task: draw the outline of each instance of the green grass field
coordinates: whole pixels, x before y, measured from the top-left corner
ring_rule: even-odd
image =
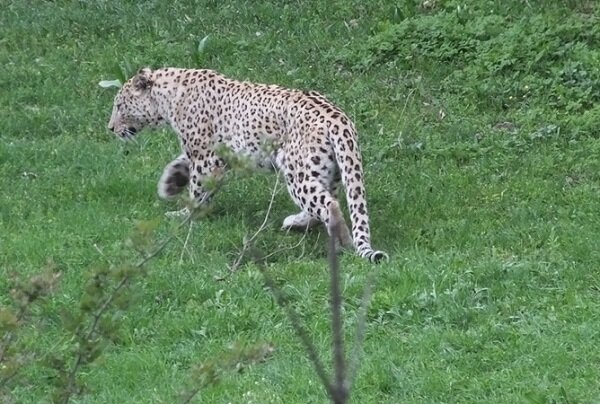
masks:
[[[275,351],[264,361],[224,375],[219,384],[204,387],[195,400],[204,403],[323,403],[327,397],[289,322],[267,289],[257,265],[250,260],[224,279],[246,236],[256,232],[264,218],[276,177],[260,175],[231,176],[216,197],[212,214],[181,229],[163,214],[182,205],[158,201],[155,185],[165,164],[178,154],[177,138],[167,130],[144,132],[135,144],[123,144],[106,130],[116,89],[99,87],[99,81],[117,79],[146,65],[212,68],[236,78],[320,91],[344,109],[358,126],[363,154],[374,246],[390,253],[390,262],[374,267],[348,252],[341,257],[347,336],[352,337],[364,282],[371,271],[378,271],[377,286],[369,311],[363,363],[352,396],[354,403],[591,403],[600,401],[600,283],[598,237],[600,225],[600,6],[594,1],[483,0],[315,1],[65,1],[0,0],[0,305],[9,309],[14,279],[32,276],[52,262],[62,274],[60,286],[24,318],[12,344],[24,357],[19,374],[0,386],[0,400],[19,403],[50,402],[60,381],[50,359],[63,358],[71,367],[75,343],[65,324],[65,311],[77,312],[92,270],[137,259],[127,242],[138,222],[158,220],[155,241],[176,237],[128,289],[129,304],[109,312],[117,327],[98,358],[80,369],[78,379],[85,389],[72,403],[173,403],[192,381],[195,366],[225,355],[236,344],[268,343]],[[280,223],[295,208],[283,189],[276,198],[266,228],[257,239],[253,255],[271,254],[265,262],[289,301],[298,311],[328,364],[330,356],[326,232],[318,229],[305,236],[280,232]],[[204,48],[198,52],[199,41],[208,35]]]

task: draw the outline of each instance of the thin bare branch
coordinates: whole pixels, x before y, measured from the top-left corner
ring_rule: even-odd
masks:
[[[179,265],[181,265],[183,261],[183,256],[187,249],[187,247],[190,237],[192,231],[193,221],[190,221],[189,223],[189,227],[187,235],[183,245],[179,261]],[[190,253],[190,257],[192,260],[193,263],[193,257]]]
[[[271,212],[275,197],[278,192],[279,182],[280,175],[276,175],[275,178],[275,182],[268,207],[268,208],[263,221],[260,227],[250,239],[249,241],[252,242],[264,229],[266,225]]]
[[[271,195],[270,201],[264,219],[262,223],[254,234],[249,238],[244,238],[243,242],[242,247],[237,257],[234,261],[229,268],[230,272],[234,272],[238,270],[246,253],[260,233],[265,229],[267,222],[271,212],[275,197],[279,190],[279,175],[276,175],[276,178]]]
[[[267,268],[261,265],[259,267],[264,277],[266,283],[275,298],[276,303],[283,309],[296,333],[300,339],[309,358],[315,368],[315,370],[321,382],[326,389],[329,396],[333,398],[334,388],[317,352],[317,350],[307,330],[303,325],[298,315],[285,301],[280,289],[275,283],[269,274]]]
[[[292,250],[295,249],[301,245],[306,238],[308,233],[309,228],[307,227],[304,232],[302,236],[298,242],[291,246],[279,248],[264,256],[263,259],[266,259],[271,257],[284,251]],[[304,250],[303,253],[298,257],[295,259],[300,259],[304,254]]]
[[[107,257],[99,246],[95,243],[94,242],[93,246],[96,250],[110,265],[114,265],[112,261]]]
[[[410,100],[415,91],[414,87],[413,89],[410,90],[407,96],[403,107],[398,117],[400,119],[402,118]]]
[[[342,306],[342,297],[340,285],[340,275],[339,262],[336,250],[336,243],[340,236],[340,223],[331,217],[328,258],[330,270],[331,325],[333,338],[333,363],[335,382],[331,399],[336,404],[343,404],[347,402],[349,392],[346,386],[346,378],[345,373],[346,369],[344,353],[343,325],[341,312]]]
[[[182,403],[185,404],[187,404],[191,402],[199,393],[202,390],[203,386],[197,386],[189,391],[187,395],[182,399]]]

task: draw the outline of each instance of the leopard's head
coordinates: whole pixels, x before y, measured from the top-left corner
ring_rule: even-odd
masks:
[[[158,126],[164,122],[164,118],[160,115],[157,101],[152,94],[152,88],[154,84],[153,73],[150,69],[144,68],[122,86],[115,97],[113,107],[112,114],[108,125],[108,129],[115,133],[118,137],[124,140],[131,140],[137,132],[148,126]]]

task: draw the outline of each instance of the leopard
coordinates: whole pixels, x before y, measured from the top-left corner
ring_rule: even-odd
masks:
[[[388,253],[372,248],[362,160],[355,125],[344,111],[319,92],[288,88],[274,84],[264,84],[234,79],[214,70],[170,67],[154,69],[147,67],[141,69],[122,85],[115,96],[108,129],[124,141],[132,140],[143,128],[169,127],[177,134],[182,152],[164,168],[158,184],[158,197],[171,200],[187,189],[194,207],[206,206],[216,191],[208,183],[224,176],[228,169],[227,159],[219,151],[224,146],[234,155],[250,160],[254,167],[271,169],[283,178],[290,197],[300,211],[284,218],[282,225],[283,230],[308,229],[322,222],[330,235],[336,235],[336,241],[341,248],[354,249],[357,255],[373,263],[389,260]],[[343,185],[351,222],[351,231],[346,224],[337,195],[339,184]]]

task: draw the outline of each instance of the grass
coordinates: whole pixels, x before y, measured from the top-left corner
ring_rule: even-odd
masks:
[[[156,200],[156,182],[164,165],[179,152],[176,138],[167,131],[147,131],[136,145],[123,145],[105,130],[115,90],[98,87],[98,81],[115,79],[142,66],[211,67],[236,78],[322,91],[351,115],[360,131],[375,246],[390,253],[391,261],[375,268],[349,253],[342,257],[348,336],[359,307],[362,287],[369,271],[378,271],[378,286],[369,312],[364,361],[353,396],[353,402],[483,402],[506,403],[595,402],[600,395],[598,337],[600,330],[600,254],[597,247],[600,177],[600,51],[600,9],[593,1],[431,1],[423,3],[383,1],[193,2],[65,1],[1,2],[0,23],[0,179],[0,303],[8,305],[11,274],[32,275],[52,260],[63,274],[60,289],[33,312],[18,344],[41,359],[55,353],[68,353],[70,344],[60,313],[79,304],[87,276],[94,267],[127,260],[134,254],[124,243],[138,222],[159,218],[158,239],[169,237],[176,224],[163,219],[163,213],[178,206]],[[80,376],[87,390],[77,403],[173,402],[190,379],[193,366],[221,356],[231,345],[266,341],[276,349],[270,358],[201,391],[197,402],[323,402],[326,396],[286,318],[266,290],[258,268],[251,262],[222,282],[214,279],[226,272],[246,234],[252,234],[262,223],[275,177],[252,175],[229,181],[217,196],[215,212],[192,227],[186,250],[187,227],[150,266],[144,279],[134,283],[132,304],[120,314],[118,336]],[[330,344],[325,234],[316,230],[296,248],[270,256],[268,266],[327,358]],[[52,394],[55,373],[40,360],[27,365],[9,395],[18,403],[46,402]],[[279,224],[294,208],[283,191],[276,199],[267,230],[261,234],[256,248],[263,253],[297,244],[301,235],[280,233]],[[198,43],[208,34],[203,52],[197,52]]]

